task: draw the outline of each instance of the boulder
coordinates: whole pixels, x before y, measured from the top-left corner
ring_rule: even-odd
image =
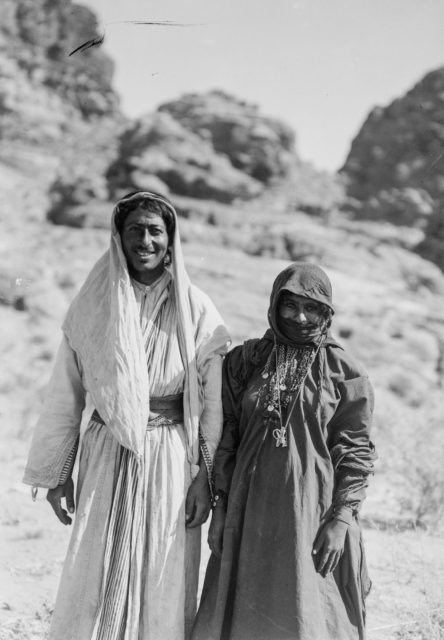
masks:
[[[216,152],[225,155],[234,167],[263,183],[269,183],[273,178],[285,176],[296,157],[294,132],[289,126],[279,120],[261,115],[257,106],[236,98],[223,91],[217,90],[202,94],[190,93],[177,100],[166,103],[159,107],[160,113],[168,113],[188,130],[209,141]]]
[[[248,199],[258,194],[261,190],[260,183],[232,166],[227,157],[216,152],[208,141],[185,128],[168,113],[157,112],[143,117],[128,126],[121,135],[116,159],[110,166],[107,172],[110,193],[115,197],[120,197],[126,192],[138,189],[147,189],[146,184],[151,181],[153,176],[162,181],[171,192],[185,196],[215,200],[228,203],[237,198]]]
[[[433,199],[426,190],[406,187],[401,189],[397,188],[385,189],[368,198],[368,200],[363,203],[355,199],[347,202],[344,207],[356,214],[356,216],[363,219],[381,220],[395,224],[423,228],[426,224],[428,219],[434,211],[435,204]]]
[[[424,238],[416,247],[417,253],[428,260],[434,262],[444,273],[444,204],[441,204],[430,218],[425,230],[425,234]]]

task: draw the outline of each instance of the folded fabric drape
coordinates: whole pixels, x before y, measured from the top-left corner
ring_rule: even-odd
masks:
[[[150,382],[147,370],[145,352],[135,296],[115,219],[119,204],[144,195],[165,205],[171,210],[177,223],[177,215],[171,203],[156,194],[139,192],[134,196],[120,201],[114,211],[112,221],[112,234],[110,248],[96,264],[69,309],[63,325],[64,332],[72,349],[77,353],[82,364],[85,385],[99,414],[118,441],[138,456],[142,454],[144,433],[150,410]],[[185,269],[179,234],[176,224],[171,250],[173,291],[177,314],[177,330],[180,352],[185,372],[184,397],[184,426],[187,437],[187,456],[195,476],[199,458],[199,420],[203,409],[201,381],[197,365],[198,351],[207,352],[209,357],[217,353],[225,353],[230,339],[221,318],[211,301],[191,283]]]

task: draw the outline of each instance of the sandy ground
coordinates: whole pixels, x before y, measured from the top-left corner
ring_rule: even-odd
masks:
[[[60,320],[75,289],[106,244],[105,233],[48,227],[43,234],[38,221],[28,232],[26,258],[33,257],[22,267],[14,266],[14,273],[29,275],[31,284],[27,291],[31,307],[30,314],[17,313],[11,306],[1,308],[0,354],[2,361],[0,380],[0,451],[0,640],[43,640],[47,629],[70,532],[57,521],[41,492],[35,504],[31,501],[29,488],[21,483],[31,428],[38,412],[40,397],[50,372],[50,362],[59,339]],[[444,636],[444,538],[430,535],[423,531],[398,531],[373,525],[365,528],[367,553],[373,588],[368,600],[368,640],[441,640]],[[209,292],[231,328],[234,344],[248,336],[260,335],[266,327],[267,298],[274,276],[285,263],[265,258],[255,258],[203,243],[199,245],[186,244],[187,263],[192,281]],[[376,328],[381,332],[380,317],[402,316],[412,319],[411,330],[415,337],[433,314],[438,315],[439,300],[433,295],[421,303],[416,292],[397,291],[398,283],[395,277],[385,283],[383,269],[372,278],[363,279],[330,269],[338,300],[351,301],[338,315],[338,321],[356,334],[356,347]],[[368,342],[368,352],[357,353],[370,368],[377,359],[380,368],[371,372],[380,384],[378,402],[380,407],[385,373],[390,373],[392,361],[408,371],[408,362],[399,359],[413,354],[415,371],[421,366],[421,377],[411,375],[412,389],[416,390],[427,373],[433,375],[433,358],[422,360],[427,343],[421,333],[416,356],[414,352],[415,343],[397,339],[398,351],[393,351],[395,342]],[[383,464],[381,477],[394,462],[385,443],[397,424],[399,441],[395,433],[396,444],[408,442],[403,414],[395,414],[392,393],[390,408],[375,435]],[[368,515],[378,514],[378,523],[392,511],[378,475],[371,487],[366,508]],[[10,272],[17,252],[3,236],[5,274]],[[425,407],[421,408],[410,418],[415,428]],[[204,530],[202,573],[208,556]],[[11,219],[10,231],[15,233],[20,220]],[[433,450],[423,459],[425,464],[433,459]],[[429,351],[434,355],[435,343],[431,342]],[[405,404],[409,398],[406,394],[399,402]],[[440,615],[441,631],[436,626]]]
[[[45,492],[41,491],[36,502],[32,502],[29,489],[20,482],[26,453],[26,443],[13,439],[2,443],[0,473],[1,498],[0,503],[0,640],[44,639],[71,529],[62,525],[57,521],[45,499]],[[368,640],[388,640],[396,638],[440,638],[433,628],[433,617],[444,601],[444,540],[421,531],[409,531],[399,532],[380,529],[367,525],[364,532],[369,566],[374,586],[368,600]],[[203,545],[202,578],[208,555],[206,540],[206,528],[203,528]],[[414,620],[425,630],[430,629],[430,635],[414,635]]]

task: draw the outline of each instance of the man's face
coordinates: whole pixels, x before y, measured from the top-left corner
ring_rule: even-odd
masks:
[[[151,284],[161,275],[164,269],[164,260],[169,244],[169,240],[165,222],[161,215],[138,207],[126,217],[121,234],[121,240],[123,249],[131,275],[139,281],[145,284]]]

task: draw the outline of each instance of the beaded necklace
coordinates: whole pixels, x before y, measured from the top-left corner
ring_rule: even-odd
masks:
[[[264,416],[267,426],[272,429],[272,434],[276,441],[276,447],[287,447],[287,434],[289,422],[304,382],[320,348],[320,344],[316,347],[307,347],[299,348],[276,343],[276,338],[273,348],[268,358],[261,377],[267,381],[260,390],[260,395],[265,395],[264,402]],[[285,423],[283,421],[283,411],[292,400]]]

